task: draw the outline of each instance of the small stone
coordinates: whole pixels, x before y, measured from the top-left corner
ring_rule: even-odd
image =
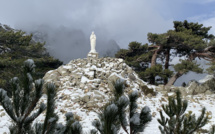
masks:
[[[119,58],[121,59],[118,59],[119,62],[123,62],[123,59]]]
[[[96,90],[94,92],[95,95],[103,96],[103,94]]]
[[[82,96],[82,101],[86,102],[90,101],[91,96],[87,95],[86,94],[83,98]]]
[[[81,89],[84,89],[85,85],[84,83],[81,83],[80,86]]]
[[[61,109],[60,112],[64,114],[67,112],[63,109]]]
[[[89,91],[88,87],[85,91],[84,89],[84,93],[90,92]]]
[[[155,117],[156,116],[156,112],[153,112],[152,115],[152,117]]]
[[[5,112],[1,113],[0,117],[1,117],[5,116]]]
[[[161,100],[162,101],[167,102],[167,100],[166,99],[162,97]]]
[[[99,96],[97,95],[93,97],[93,99],[102,100],[104,99],[104,96]]]
[[[207,95],[209,95],[214,94],[209,90],[207,90],[204,94]]]
[[[150,93],[148,94],[147,95],[148,98],[152,98],[152,94]]]
[[[89,107],[87,108],[91,107],[95,107],[96,105],[96,103],[91,101],[89,101],[88,103],[87,101],[86,107]]]

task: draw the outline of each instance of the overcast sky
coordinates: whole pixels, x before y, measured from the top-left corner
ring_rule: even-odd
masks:
[[[147,42],[147,32],[160,33],[164,32],[173,27],[172,20],[180,20],[182,21],[186,19],[190,21],[197,21],[214,27],[211,31],[215,32],[215,0],[0,0],[1,5],[0,12],[0,23],[9,25],[14,28],[31,29],[39,25],[44,24],[55,27],[63,26],[71,28],[80,29],[89,35],[90,35],[92,30],[95,30],[102,29],[102,33],[108,37],[114,39],[121,47],[126,48],[131,41],[138,41],[143,43]]]
[[[5,24],[17,29],[22,29],[28,31],[32,31],[37,30],[37,27],[44,25],[49,26],[49,28],[54,28],[58,29],[62,27],[67,30],[66,35],[70,30],[81,31],[78,33],[82,33],[85,43],[93,30],[97,36],[97,39],[102,38],[107,38],[106,41],[111,39],[116,41],[121,48],[127,48],[129,42],[134,41],[145,43],[147,43],[147,32],[158,33],[163,33],[173,28],[173,21],[177,20],[181,21],[185,20],[202,23],[206,26],[212,26],[211,33],[215,35],[215,0],[0,0],[0,23]],[[68,60],[72,56],[65,54],[65,50],[70,51],[66,48],[59,53],[62,57],[68,56]],[[180,82],[189,80],[193,78],[193,75],[188,75],[186,79],[180,80]],[[51,33],[55,35],[54,39],[58,33]],[[52,32],[59,31],[57,30],[52,30]],[[60,56],[56,57],[60,59]]]

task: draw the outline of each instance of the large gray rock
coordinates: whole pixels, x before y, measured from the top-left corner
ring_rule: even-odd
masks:
[[[207,76],[203,79],[198,82],[198,81],[193,80],[188,83],[186,87],[180,87],[172,86],[166,87],[162,85],[157,86],[156,89],[158,91],[164,93],[164,92],[166,93],[175,92],[176,90],[180,90],[183,97],[184,96],[191,95],[202,94],[209,95],[215,92],[215,79],[214,75],[209,75]]]
[[[58,82],[61,75],[57,70],[53,70],[48,72],[47,72],[44,77],[43,79],[44,79],[48,82],[55,81],[56,82],[57,80]]]
[[[203,79],[198,82],[196,81],[192,81],[188,83],[187,89],[189,93],[187,94],[193,94],[193,95],[201,93],[205,93],[208,94],[209,92],[213,93],[211,92],[215,91],[215,77],[213,75],[209,75],[207,76]]]
[[[125,80],[121,77],[119,77],[121,76],[115,73],[114,73],[112,74],[108,77],[108,87],[112,92],[114,89],[114,82],[121,82],[125,83]]]

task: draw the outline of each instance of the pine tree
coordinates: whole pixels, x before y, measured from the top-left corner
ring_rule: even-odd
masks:
[[[166,86],[170,86],[173,85],[176,80],[183,75],[189,73],[187,72],[192,71],[198,73],[202,73],[203,71],[203,69],[199,67],[201,65],[196,63],[198,62],[187,60],[180,60],[180,63],[179,63],[175,65],[174,64],[174,68],[176,72],[169,80],[169,81],[166,85]]]
[[[176,98],[172,97],[169,97],[168,100],[169,101],[167,105],[162,105],[162,108],[165,113],[168,117],[164,117],[163,113],[164,112],[160,111],[160,119],[158,119],[158,123],[159,122],[161,126],[159,126],[160,132],[163,134],[192,134],[205,125],[208,121],[208,116],[206,116],[206,109],[204,108],[202,109],[201,114],[197,119],[195,116],[195,114],[189,114],[185,115],[185,112],[187,108],[188,104],[189,103],[185,100],[182,101],[181,95],[180,91],[176,91]]]
[[[45,119],[44,123],[36,123],[34,126],[34,130],[33,134],[82,134],[82,127],[80,123],[74,117],[73,113],[71,112],[69,112],[65,114],[66,118],[66,124],[64,125],[61,123],[55,123],[57,122],[58,116],[52,112],[55,110],[51,111],[50,115],[48,114],[50,113],[46,112],[46,121]],[[53,116],[49,116],[51,115],[55,115]],[[49,111],[48,109],[47,111]]]
[[[129,125],[130,129],[130,134],[136,134],[139,132],[143,132],[146,125],[151,119],[150,109],[147,106],[142,109],[140,114],[136,111],[137,107],[136,101],[138,97],[138,93],[136,91],[132,92],[129,96],[129,98],[124,95],[124,85],[123,81],[118,79],[116,82],[113,82],[114,90],[114,98],[106,105],[104,109],[99,115],[99,120],[94,120],[93,125],[97,130],[91,130],[91,134],[96,134],[98,129],[98,131],[102,134],[117,134],[121,126],[127,134],[129,134],[129,132],[127,128]],[[127,107],[129,110],[129,115],[127,118],[126,114],[126,111]]]
[[[82,128],[81,124],[77,121],[76,120],[74,117],[73,113],[71,112],[67,112],[65,116],[66,116],[66,121],[67,121],[64,132],[62,133],[65,134],[82,134]]]
[[[45,47],[44,48],[45,43],[42,43],[36,42],[32,39],[32,35],[28,35],[24,32],[20,30],[21,31],[14,30],[10,28],[5,29],[0,26],[0,87],[5,89],[9,95],[9,98],[13,92],[8,89],[11,89],[10,84],[9,82],[12,77],[16,76],[20,78],[20,76],[19,75],[22,69],[21,67],[24,61],[28,59],[33,59],[35,63],[37,66],[36,71],[33,76],[34,76],[34,78],[38,79],[44,76],[46,72],[50,70],[55,69],[61,65],[62,65],[62,62],[50,56]]]
[[[54,134],[54,133],[56,130],[56,125],[57,125],[56,123],[58,119],[58,116],[54,113],[55,107],[55,100],[56,92],[55,85],[52,83],[47,83],[46,87],[47,91],[47,105],[46,114],[45,118],[44,123],[36,123],[34,127],[34,133],[37,134]]]
[[[152,117],[150,113],[151,111],[149,107],[147,106],[143,107],[140,113],[139,114],[136,110],[137,108],[137,104],[136,102],[138,98],[138,93],[137,91],[133,91],[130,95],[129,93],[129,98],[130,102],[129,107],[130,126],[130,134],[137,134],[139,132],[143,132],[146,126],[152,119]]]
[[[12,99],[9,98],[6,91],[0,88],[0,101],[3,107],[12,120],[13,125],[9,128],[11,134],[30,134],[28,133],[37,134],[82,134],[82,127],[80,123],[76,120],[71,112],[66,114],[66,125],[58,124],[58,117],[55,112],[55,101],[56,91],[54,83],[47,83],[46,87],[47,93],[47,106],[43,103],[37,104],[42,96],[43,82],[44,83],[42,79],[40,79],[33,81],[32,75],[35,70],[35,65],[33,60],[29,59],[24,62],[22,76],[20,80],[16,77],[11,80],[12,94]],[[45,119],[43,123],[36,123],[32,127],[32,123],[45,109],[46,111]],[[37,105],[40,107],[35,110]]]
[[[185,21],[181,22],[182,21],[174,21],[174,29],[161,34],[152,33],[148,33],[148,41],[152,44],[148,45],[148,44],[143,45],[137,42],[133,42],[129,43],[128,49],[122,49],[114,56],[118,58],[123,58],[128,65],[133,67],[135,71],[139,74],[140,78],[152,84],[156,85],[161,83],[167,86],[173,85],[178,78],[190,71],[195,71],[199,73],[203,72],[196,68],[199,68],[199,65],[196,64],[194,65],[196,58],[202,59],[212,62],[210,63],[211,67],[207,71],[214,73],[215,67],[215,39],[214,41],[215,36],[209,33],[210,27],[205,27],[201,24]],[[178,64],[174,68],[180,65],[181,67],[184,66],[182,71],[175,70],[175,74],[169,69],[171,60],[175,57],[185,57],[185,60]],[[195,69],[189,68],[186,66],[187,64],[195,66]]]
[[[36,112],[34,109],[42,95],[42,90],[43,82],[42,78],[35,81],[33,81],[32,74],[34,71],[35,65],[33,60],[29,59],[24,62],[23,71],[23,75],[21,81],[16,77],[15,77],[11,80],[12,94],[12,99],[9,99],[5,90],[1,89],[0,90],[0,101],[3,107],[12,120],[14,124],[14,125],[10,127],[10,132],[13,134],[20,134],[31,133],[31,124],[46,108],[45,104],[43,103],[40,104],[38,109]]]
[[[102,134],[117,134],[120,128],[118,117],[118,108],[115,104],[111,104],[107,106],[99,115],[99,120],[97,120],[93,121],[92,125]],[[97,130],[92,130],[91,133],[93,132],[94,134],[96,131]]]

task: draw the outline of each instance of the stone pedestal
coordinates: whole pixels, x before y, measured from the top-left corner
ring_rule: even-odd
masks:
[[[98,59],[98,53],[97,52],[95,53],[88,53],[87,58],[90,59]]]
[[[93,53],[90,52],[90,54],[89,52],[87,56],[88,62],[92,63],[96,63],[96,61],[97,61],[99,56],[97,52]]]

